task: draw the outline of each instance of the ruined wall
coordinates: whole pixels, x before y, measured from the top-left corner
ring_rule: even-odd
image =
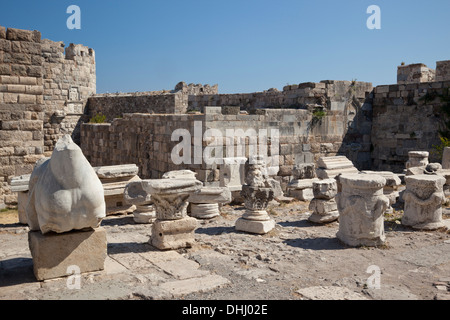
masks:
[[[397,84],[419,83],[426,82],[431,82],[435,80],[436,72],[434,69],[428,68],[425,64],[419,63],[418,64],[414,64],[398,66],[397,75]]]
[[[447,61],[440,61],[436,62],[436,81],[450,81],[450,60],[445,60]]]
[[[54,42],[47,40],[41,40],[41,32],[0,27],[0,206],[16,203],[17,195],[11,193],[9,185],[10,179],[15,176],[31,173],[37,160],[50,153],[59,136],[66,133],[75,134],[76,141],[76,129],[83,112],[85,101],[90,94],[95,92],[95,58],[92,50],[82,46],[74,45],[69,46],[64,55],[64,45],[60,42]],[[77,87],[78,96],[73,95]]]
[[[9,28],[6,32],[5,27],[0,27],[0,207],[4,204],[14,202],[16,196],[10,192],[8,182],[11,177],[23,174],[30,173],[33,168],[35,161],[41,157],[44,151],[43,138],[42,132],[44,115],[43,110],[43,92],[41,48],[41,34],[36,31],[27,31]]]
[[[218,85],[213,86],[197,84],[188,84],[181,82],[176,85],[174,90],[169,90],[129,93],[109,93],[96,95],[89,98],[86,113],[90,119],[97,114],[101,114],[106,116],[106,122],[111,122],[116,118],[121,118],[124,114],[129,113],[169,114],[185,114],[188,110],[188,100],[190,96],[200,96],[206,94],[218,94]]]
[[[44,75],[44,107],[45,111],[44,122],[44,139],[45,151],[52,151],[55,144],[60,137],[65,134],[70,134],[75,143],[80,143],[80,126],[82,121],[86,121],[86,117],[84,113],[87,98],[96,92],[96,78],[95,55],[94,50],[82,45],[78,45],[70,44],[65,50],[63,42],[55,42],[45,39],[42,42],[42,51]]]
[[[210,184],[218,184],[219,174],[217,165],[207,165],[203,160],[196,164],[194,158],[202,157],[192,148],[192,164],[175,165],[171,158],[171,151],[180,141],[171,141],[172,133],[177,129],[186,129],[192,137],[191,146],[193,145],[196,130],[195,125],[201,125],[200,138],[207,129],[217,129],[225,140],[226,130],[244,130],[253,129],[258,133],[260,129],[267,129],[270,136],[270,129],[279,129],[279,149],[269,156],[278,157],[279,171],[273,173],[282,181],[286,183],[291,179],[292,171],[295,164],[315,162],[320,156],[331,156],[343,153],[353,160],[362,169],[370,169],[370,133],[371,113],[370,92],[371,86],[367,85],[364,90],[352,89],[348,97],[340,96],[338,100],[337,92],[347,92],[350,87],[343,86],[333,87],[334,93],[333,103],[325,104],[325,115],[319,118],[315,116],[315,107],[311,109],[257,109],[254,114],[241,114],[240,107],[204,107],[205,114],[163,115],[137,114],[124,114],[123,118],[113,120],[112,124],[82,124],[81,146],[84,153],[93,166],[135,163],[140,167],[139,175],[143,178],[160,178],[166,171],[185,169],[196,171],[199,179]],[[246,156],[248,157],[250,139],[245,140],[246,148]],[[208,146],[209,142],[205,140],[202,147]],[[226,140],[221,141],[226,146]]]
[[[441,98],[447,96],[450,85],[450,81],[441,82],[416,83],[401,85],[388,85],[375,87],[374,93],[372,138],[373,150],[372,154],[373,162],[373,169],[380,170],[388,170],[399,173],[404,170],[409,151],[432,151],[434,145],[440,144],[438,129],[443,129],[445,118],[442,108],[445,103]],[[430,161],[435,162],[442,161],[431,152]]]

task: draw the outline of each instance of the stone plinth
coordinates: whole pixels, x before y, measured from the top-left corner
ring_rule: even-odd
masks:
[[[18,206],[18,215],[20,224],[27,224],[26,208],[28,200],[28,194],[29,186],[30,174],[24,175],[12,178],[10,182],[11,192],[17,192],[18,196],[17,200]]]
[[[316,170],[317,177],[321,179],[326,179],[335,178],[341,174],[349,174],[358,173],[358,171],[350,160],[344,156],[335,156],[331,157],[321,157],[317,162],[318,167]]]
[[[214,187],[204,187],[194,193],[187,199],[190,204],[191,209],[190,216],[201,219],[210,219],[220,215],[219,204],[223,204],[231,202],[231,193],[228,188]]]
[[[151,195],[146,192],[143,188],[143,181],[139,180],[127,184],[124,190],[124,195],[123,195],[125,203],[133,205],[135,209],[133,213],[135,223],[141,223],[146,224],[153,223],[156,219],[156,212],[152,203]]]
[[[338,239],[350,246],[377,246],[385,243],[384,224],[384,212],[388,208],[389,202],[388,198],[383,195],[383,188],[386,183],[386,179],[379,175],[361,174],[354,174],[350,175],[340,175],[340,181],[342,185],[342,191],[336,197],[339,214],[339,230],[337,234]]]
[[[152,234],[149,243],[157,248],[161,250],[173,250],[181,248],[191,247],[195,242],[195,237],[194,232],[198,224],[196,218],[186,217],[178,220],[156,220],[152,226]]]
[[[241,195],[244,199],[245,212],[242,217],[237,220],[235,224],[236,230],[252,233],[261,234],[265,234],[274,228],[275,222],[268,214],[266,210],[269,202],[274,199],[274,191],[269,181],[265,162],[263,157],[259,156],[252,156],[245,165],[246,172],[246,176],[245,180],[247,184],[243,185],[242,188]]]
[[[248,158],[242,157],[231,157],[227,158],[222,158],[223,162],[220,166],[219,181],[219,187],[227,187],[231,191],[232,195],[232,200],[237,202],[241,202],[240,192],[242,189],[242,187],[245,183],[245,164]]]
[[[324,180],[313,182],[313,188],[314,199],[310,202],[309,209],[313,212],[309,218],[310,221],[317,223],[326,223],[334,221],[339,218],[339,213],[337,209],[337,204],[334,198],[337,193],[337,184],[335,179],[328,179]]]
[[[429,163],[428,159],[429,155],[429,152],[423,151],[411,151],[409,152],[408,153],[409,159],[406,163],[406,169],[412,168],[415,167],[426,167]]]
[[[133,212],[135,208],[134,204],[124,203],[124,192],[127,185],[132,182],[141,180],[138,175],[138,167],[134,164],[126,164],[122,165],[107,166],[93,167],[102,184],[104,191],[106,210],[106,215],[121,214],[127,214]]]
[[[450,147],[445,147],[443,151],[442,165],[442,169],[447,170],[445,169],[450,169]]]
[[[317,178],[313,178],[315,179],[295,179],[290,182],[287,187],[288,192],[288,196],[293,197],[299,200],[304,201],[309,201],[313,199],[314,198],[313,189],[313,183],[320,180]]]
[[[152,234],[149,242],[156,247],[162,250],[171,249],[177,249],[191,245],[194,240],[194,231],[197,225],[197,220],[194,218],[187,217],[187,213],[188,199],[190,195],[201,189],[202,184],[199,180],[192,179],[163,178],[165,179],[143,180],[143,190],[150,194],[156,211],[156,220],[152,226]]]
[[[396,203],[399,198],[399,193],[398,189],[401,184],[401,180],[397,174],[387,171],[362,171],[361,174],[376,174],[381,176],[386,179],[386,184],[383,189],[384,194],[389,200],[389,206],[385,213],[391,213],[394,211],[392,206]]]
[[[33,268],[35,276],[39,281],[71,275],[74,271],[68,270],[68,266],[77,266],[81,273],[103,270],[107,252],[107,244],[106,231],[101,227],[90,231],[74,231],[61,234],[49,233],[44,235],[39,231],[32,231],[28,233],[29,246],[33,260]]]
[[[406,189],[403,198],[405,202],[404,214],[402,220],[402,224],[417,229],[432,230],[444,227],[445,225],[442,219],[442,205],[445,201],[445,196],[443,191],[443,187],[446,181],[444,177],[437,175],[415,175],[405,177],[406,185]]]

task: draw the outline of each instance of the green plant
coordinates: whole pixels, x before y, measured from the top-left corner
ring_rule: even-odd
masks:
[[[441,143],[437,145],[433,145],[432,147],[431,154],[435,156],[438,159],[442,159],[443,155],[444,148],[446,147],[450,147],[450,139],[446,138],[447,137],[439,136]]]
[[[101,113],[99,113],[97,114],[90,119],[89,123],[105,123],[106,117],[106,116]]]
[[[324,108],[318,107],[314,108],[314,109],[312,113],[312,125],[314,125],[320,122],[326,115],[327,114],[325,110],[322,109]]]

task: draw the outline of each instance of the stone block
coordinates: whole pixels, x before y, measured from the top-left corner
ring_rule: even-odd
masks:
[[[70,266],[77,266],[81,273],[103,270],[107,252],[106,230],[101,227],[90,231],[76,231],[60,234],[51,233],[44,235],[38,231],[30,231],[28,235],[29,245],[33,261],[33,268],[36,279],[40,281],[55,278],[67,276],[73,273],[67,268]]]
[[[240,218],[236,221],[235,225],[235,229],[239,231],[242,231],[250,233],[259,234],[265,234],[272,230],[275,226],[275,222],[273,219],[262,221],[253,220],[249,220],[244,218]]]
[[[151,237],[149,243],[157,248],[161,250],[173,250],[181,248],[191,247],[195,241],[195,237],[194,232],[198,223],[195,218],[185,217],[186,218],[175,220],[156,220],[153,224]]]

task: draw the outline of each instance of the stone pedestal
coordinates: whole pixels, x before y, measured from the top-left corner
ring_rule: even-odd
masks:
[[[237,220],[235,224],[236,230],[252,233],[261,234],[265,234],[274,228],[275,222],[268,214],[266,210],[269,201],[273,200],[273,190],[269,188],[261,188],[244,185],[242,188],[241,194],[245,200],[244,204],[246,209],[242,217]]]
[[[350,160],[344,156],[334,156],[330,157],[321,157],[317,162],[318,167],[316,170],[317,177],[321,179],[329,179],[333,178],[334,179],[341,174],[349,174],[358,173],[358,171]]]
[[[149,224],[153,223],[156,219],[156,212],[153,206],[153,205],[148,204],[150,205],[136,205],[136,209],[133,213],[133,219],[135,223],[142,224]]]
[[[152,234],[149,243],[160,250],[173,250],[181,248],[191,247],[195,242],[195,236],[194,232],[198,224],[196,218],[186,217],[185,218],[174,220],[156,220],[152,226]]]
[[[386,184],[383,189],[384,194],[389,200],[389,206],[386,210],[386,213],[391,213],[394,211],[392,206],[396,203],[399,198],[399,193],[398,189],[401,184],[401,179],[395,173],[387,171],[362,171],[361,174],[376,174],[381,176],[386,179]]]
[[[406,163],[406,169],[408,169],[414,167],[426,167],[429,163],[428,159],[429,155],[429,152],[423,151],[411,151],[409,152],[408,153],[409,159]]]
[[[77,266],[81,273],[103,270],[107,252],[107,244],[106,231],[101,227],[88,231],[73,231],[60,234],[52,233],[43,234],[39,231],[30,231],[28,235],[29,246],[33,260],[33,269],[37,280],[41,281],[71,275],[72,271],[67,267],[72,266]]]
[[[288,196],[293,197],[298,200],[303,201],[310,201],[314,198],[313,189],[313,183],[317,181],[319,181],[319,179],[315,178],[313,179],[295,179],[290,182],[287,187],[288,192]]]
[[[340,175],[340,181],[342,185],[342,191],[336,195],[336,200],[340,216],[339,219],[339,230],[336,237],[348,245],[353,246],[377,246],[385,243],[384,224],[384,212],[388,207],[389,201],[383,193],[383,188],[386,183],[386,179],[379,175],[361,174],[344,175]]]
[[[406,189],[403,195],[403,198],[405,202],[404,213],[402,220],[402,224],[416,229],[433,230],[446,226],[445,225],[442,219],[442,205],[445,201],[445,196],[443,191],[443,187],[446,181],[444,177],[437,175],[416,175],[405,177],[406,185]]]
[[[150,194],[156,211],[156,220],[153,224],[152,229],[152,234],[149,243],[161,250],[173,249],[177,249],[191,246],[194,240],[194,231],[197,226],[197,219],[188,217],[187,216],[188,197],[202,188],[202,183],[195,179],[190,179],[164,178],[166,179],[143,180],[143,190]]]
[[[339,215],[337,208],[337,204],[334,198],[337,193],[337,184],[335,179],[328,179],[319,181],[313,183],[313,189],[314,199],[310,202],[309,209],[313,212],[309,218],[310,221],[317,223],[326,223],[334,221],[338,219]]]
[[[210,219],[220,215],[219,207],[219,203],[223,204],[231,202],[231,193],[229,189],[225,187],[224,188],[218,187],[204,187],[192,194],[191,194],[188,200],[191,209],[190,216],[200,219]]]

